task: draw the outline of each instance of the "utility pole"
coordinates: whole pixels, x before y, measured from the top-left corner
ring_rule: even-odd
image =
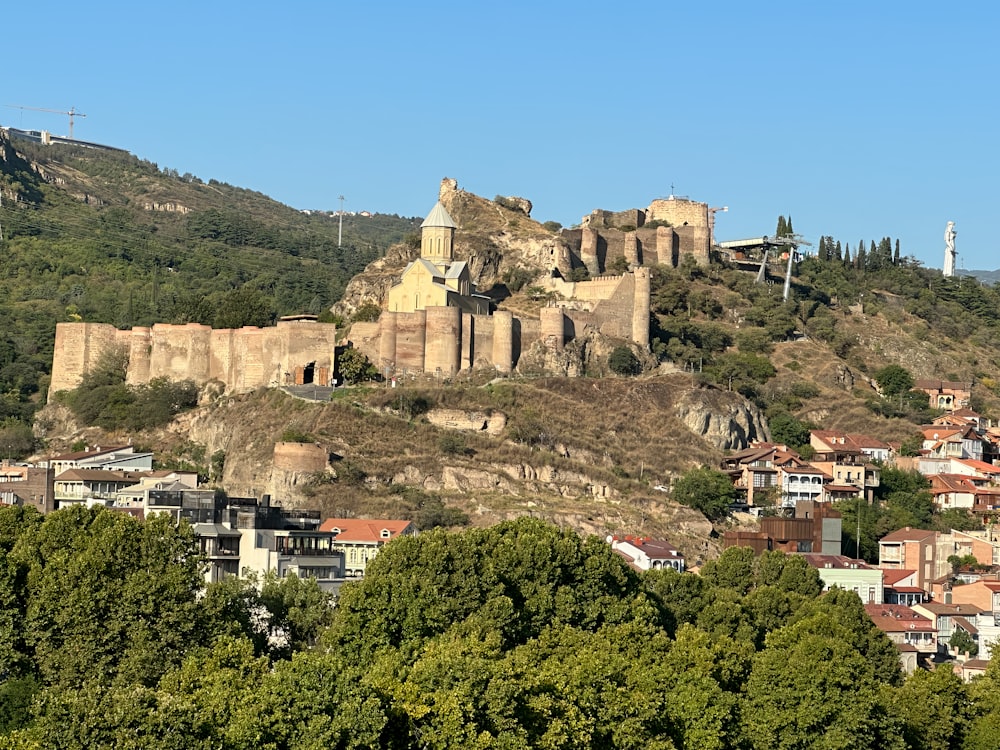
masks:
[[[342,233],[343,215],[344,211],[343,207],[345,199],[343,195],[339,195],[340,206],[339,217],[338,242],[338,248],[342,247]]]

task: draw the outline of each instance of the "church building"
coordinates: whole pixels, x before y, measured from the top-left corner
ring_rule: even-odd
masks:
[[[422,224],[421,253],[418,259],[408,264],[401,276],[400,282],[388,291],[385,309],[392,312],[409,313],[433,307],[456,307],[467,313],[482,315],[489,314],[490,301],[487,297],[475,294],[467,262],[454,260],[454,236],[457,226],[439,200]]]

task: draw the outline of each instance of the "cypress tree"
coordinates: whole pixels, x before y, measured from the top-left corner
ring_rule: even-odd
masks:
[[[895,245],[893,264],[898,266],[900,261],[900,243],[898,237],[895,243]]]
[[[840,241],[838,240],[836,243],[834,251],[834,258],[838,261],[842,261],[842,250]]]
[[[783,237],[787,232],[787,227],[784,215],[779,215],[776,230],[775,237]]]

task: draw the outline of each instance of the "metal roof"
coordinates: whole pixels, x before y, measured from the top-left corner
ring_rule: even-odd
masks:
[[[427,227],[445,227],[455,229],[458,227],[439,200],[421,225],[422,228]]]

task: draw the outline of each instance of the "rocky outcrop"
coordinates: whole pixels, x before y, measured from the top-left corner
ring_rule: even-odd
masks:
[[[505,414],[498,412],[488,414],[481,412],[475,412],[453,409],[432,409],[424,415],[428,422],[438,427],[455,430],[483,432],[493,436],[501,434],[506,426],[507,419]]]
[[[746,448],[752,440],[768,440],[769,434],[765,420],[759,409],[737,393],[703,388],[681,393],[675,403],[675,412],[689,430],[704,439],[718,450],[738,450]]]

